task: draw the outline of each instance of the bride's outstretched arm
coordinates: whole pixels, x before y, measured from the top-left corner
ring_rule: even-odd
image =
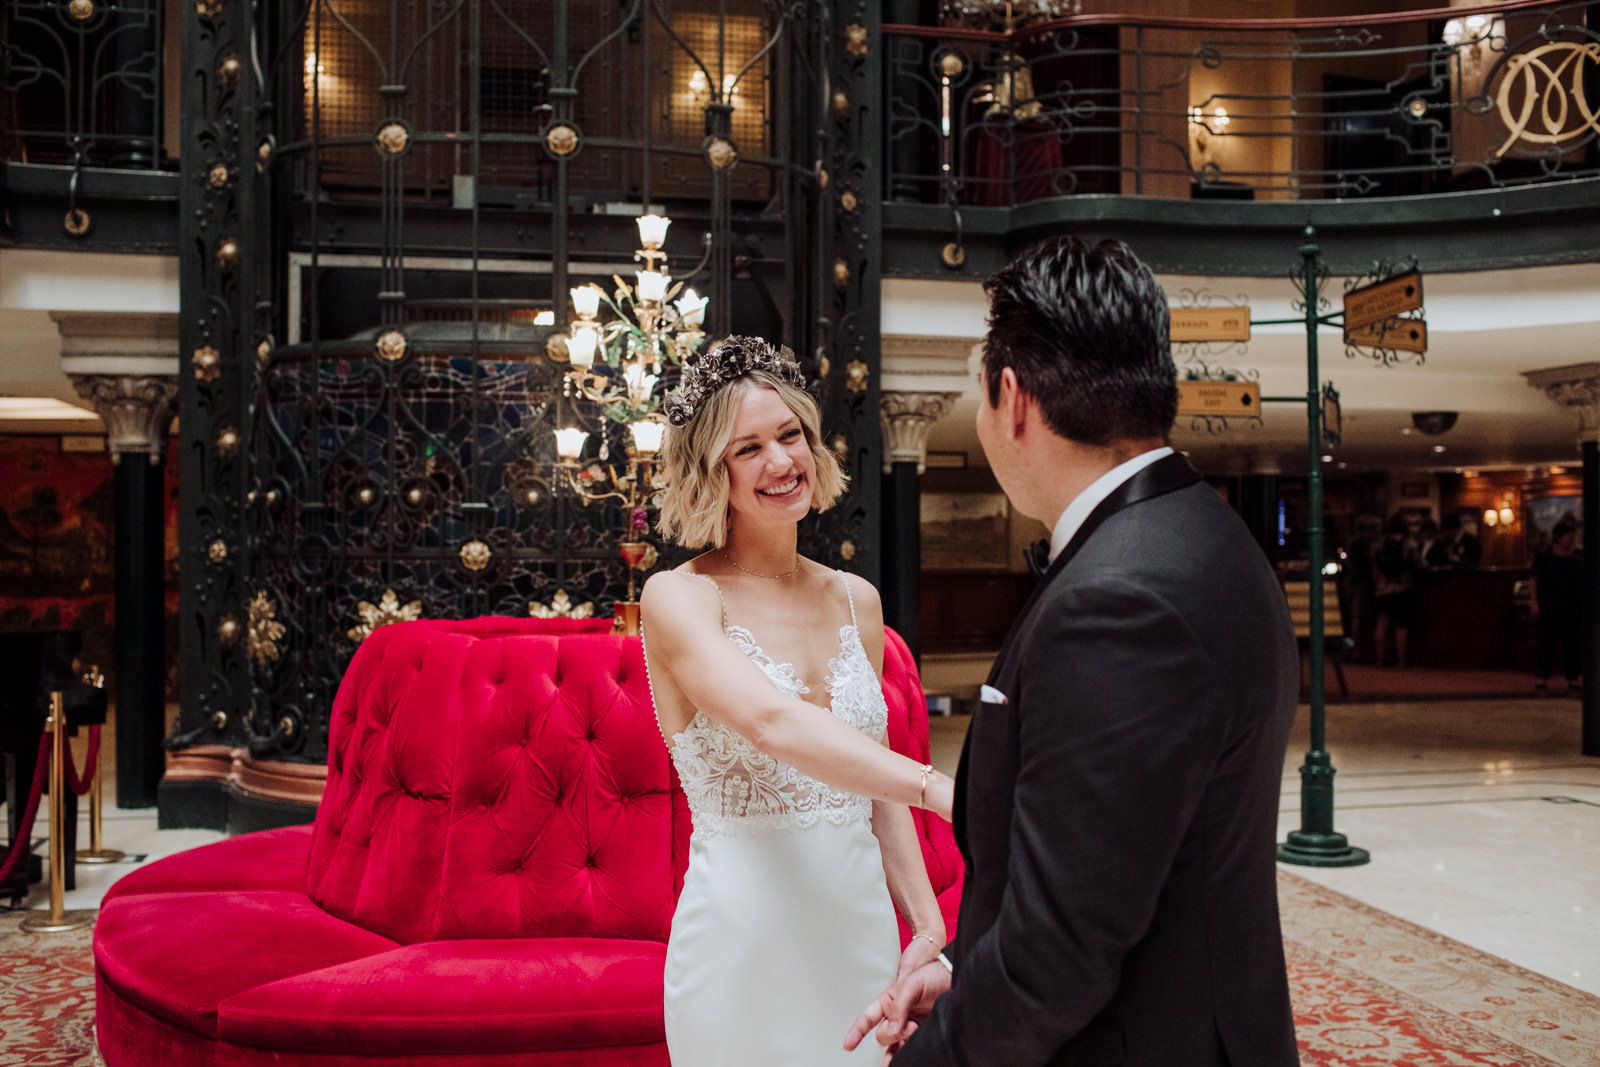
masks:
[[[924,777],[921,765],[880,745],[821,708],[779,692],[759,667],[727,640],[721,629],[721,607],[716,591],[705,582],[667,571],[651,576],[641,595],[641,610],[653,659],[693,706],[749,739],[758,749],[831,786],[877,800],[912,805],[920,803],[948,820],[953,799],[953,781],[937,771]]]

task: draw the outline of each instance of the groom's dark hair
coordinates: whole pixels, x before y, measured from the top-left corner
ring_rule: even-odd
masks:
[[[1036,244],[984,283],[990,302],[989,328],[983,350],[984,377],[991,405],[998,403],[1001,369],[1011,366],[1023,391],[1039,404],[1046,424],[1058,435],[1088,445],[1103,446],[1117,440],[1158,437],[1166,440],[1177,413],[1178,394],[1169,338],[1170,315],[1167,298],[1147,267],[1121,241],[1107,240],[1092,248],[1076,237],[1059,237]]]

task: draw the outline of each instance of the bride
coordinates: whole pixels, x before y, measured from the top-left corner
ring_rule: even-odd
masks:
[[[843,489],[845,477],[820,441],[820,416],[792,354],[758,338],[733,336],[686,364],[679,387],[665,401],[670,425],[661,452],[668,483],[661,510],[661,530],[681,544],[712,547],[677,570],[652,575],[642,594],[647,667],[660,726],[694,818],[688,870],[672,924],[665,966],[665,1029],[670,1058],[681,1067],[877,1062],[880,1052],[868,1041],[846,1054],[842,1039],[855,1014],[901,975],[938,957],[946,936],[907,805],[918,804],[949,818],[954,786],[949,778],[888,749],[881,679],[884,639],[879,597],[869,582],[798,556],[797,524],[813,508],[827,508]],[[915,934],[902,954],[893,908],[905,915]]]

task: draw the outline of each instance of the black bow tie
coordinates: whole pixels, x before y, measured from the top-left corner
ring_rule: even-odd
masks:
[[[1050,542],[1046,539],[1042,539],[1028,545],[1023,551],[1023,557],[1031,573],[1036,579],[1042,577],[1050,565]]]

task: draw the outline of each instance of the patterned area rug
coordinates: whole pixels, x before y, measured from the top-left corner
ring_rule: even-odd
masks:
[[[89,1067],[100,1062],[93,1031],[94,977],[91,954],[92,926],[60,934],[24,933],[19,927],[27,912],[0,912],[0,1067]]]
[[[1279,888],[1302,1065],[1316,1067],[1600,1067],[1600,999],[1532,973],[1280,870]],[[99,1063],[92,1030],[94,986],[89,929],[54,935],[22,933],[20,913],[0,913],[0,1067],[96,1067]]]
[[[1372,1067],[1403,1064],[1412,1067],[1593,1067],[1600,1064],[1600,999],[1402,920],[1279,869],[1279,895],[1302,1064],[1318,1067]]]

